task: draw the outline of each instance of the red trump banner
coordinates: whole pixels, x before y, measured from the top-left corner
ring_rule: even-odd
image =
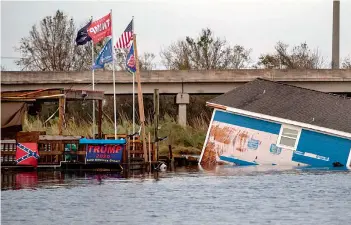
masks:
[[[112,25],[111,14],[110,12],[109,14],[91,23],[91,25],[87,28],[88,34],[92,39],[94,43],[97,43],[104,39],[104,38],[109,36],[112,34],[111,29]]]

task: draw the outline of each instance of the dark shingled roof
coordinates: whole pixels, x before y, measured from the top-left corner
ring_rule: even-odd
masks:
[[[301,122],[318,126],[351,133],[351,98],[340,96],[289,85],[258,78],[211,100],[208,102],[221,105],[271,116],[287,119],[294,121]]]

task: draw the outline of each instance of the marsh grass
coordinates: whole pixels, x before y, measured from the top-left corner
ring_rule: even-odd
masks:
[[[208,126],[206,119],[201,117],[191,120],[191,126],[184,127],[178,124],[175,119],[167,115],[166,114],[159,124],[159,137],[163,137],[167,136],[168,138],[160,142],[160,155],[168,155],[168,145],[171,145],[175,155],[188,154],[200,154],[205,138]],[[23,128],[26,131],[46,131],[46,134],[51,135],[58,135],[59,132],[58,127],[58,118],[56,117],[45,123],[38,118],[40,117],[26,117]],[[79,136],[92,137],[92,124],[78,118],[72,117],[65,122],[65,127],[63,130],[63,135],[75,135]],[[132,121],[122,114],[120,114],[118,118],[118,134],[131,134],[133,127]],[[102,123],[102,132],[105,134],[114,134],[114,126],[112,118],[105,118]],[[150,121],[146,121],[146,133],[150,133],[153,141],[154,126]],[[140,127],[136,124],[136,132]]]

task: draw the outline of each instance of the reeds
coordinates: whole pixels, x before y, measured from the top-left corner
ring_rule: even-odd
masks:
[[[175,155],[180,154],[200,154],[207,130],[208,126],[205,118],[200,117],[190,121],[191,126],[182,126],[177,123],[174,118],[167,115],[162,119],[160,120],[159,127],[159,137],[163,137],[168,136],[165,140],[160,142],[160,155],[164,155],[168,154],[168,145],[171,145]],[[45,123],[38,118],[40,117],[27,117],[25,120],[23,129],[26,131],[46,131],[46,134],[51,135],[58,135],[59,132],[58,127],[58,118],[56,117]],[[92,137],[92,123],[72,117],[65,121],[65,127],[62,134],[67,135]],[[126,116],[122,114],[119,114],[118,119],[118,134],[131,134],[133,125],[131,120]],[[102,123],[102,132],[105,134],[114,134],[114,126],[113,121],[105,116],[105,117]],[[146,133],[150,132],[153,139],[154,128],[150,121],[146,121]],[[136,125],[136,131],[139,131],[139,125]]]

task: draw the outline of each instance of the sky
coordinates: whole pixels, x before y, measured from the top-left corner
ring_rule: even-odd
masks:
[[[22,56],[15,49],[22,37],[27,37],[33,24],[38,24],[41,19],[49,15],[53,16],[58,9],[63,11],[75,20],[78,27],[91,17],[100,18],[107,14],[112,8],[113,16],[113,30],[114,40],[118,39],[134,15],[134,23],[139,55],[145,52],[153,52],[156,56],[154,61],[158,69],[162,69],[161,59],[159,55],[160,50],[167,47],[173,42],[183,39],[187,36],[195,37],[200,33],[202,28],[210,28],[216,36],[224,38],[232,45],[238,44],[252,50],[251,58],[256,62],[260,54],[273,52],[275,44],[279,41],[292,45],[297,45],[305,41],[313,49],[317,49],[327,62],[331,61],[332,31],[332,8],[333,0],[201,0],[157,0],[100,1],[94,1],[1,1],[1,65],[8,70],[21,70],[14,64],[14,59]],[[340,58],[351,56],[351,0],[341,0],[340,33]]]

